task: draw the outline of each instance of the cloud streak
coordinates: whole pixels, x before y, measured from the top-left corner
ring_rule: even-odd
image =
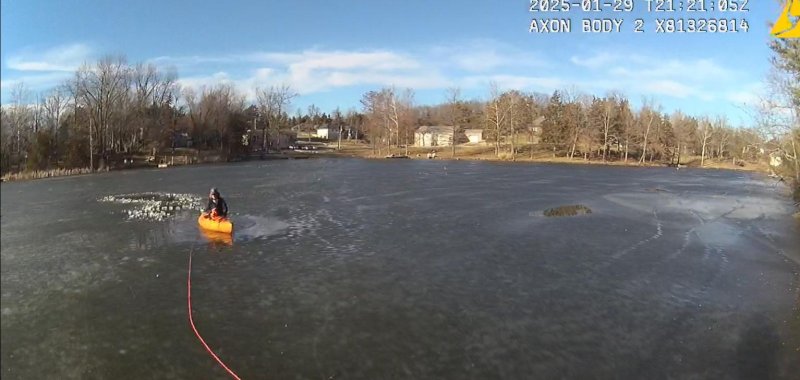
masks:
[[[7,59],[6,66],[10,69],[25,72],[70,72],[74,71],[91,56],[92,51],[86,44],[70,44],[52,48],[40,53],[32,52],[29,50],[11,56]]]
[[[721,94],[722,88],[736,82],[737,72],[710,59],[664,59],[660,57],[637,54],[625,54],[602,52],[591,55],[571,57],[570,62],[586,71],[588,76],[599,79],[588,81],[588,87],[594,88],[603,87],[607,90],[615,89],[627,92],[631,92],[644,96],[654,96],[679,99],[694,99],[704,101],[725,100],[731,98]]]
[[[198,88],[224,83],[232,85],[250,99],[254,98],[256,88],[288,83],[301,95],[351,93],[384,86],[410,87],[422,91],[436,91],[458,86],[467,94],[486,94],[490,82],[496,82],[500,88],[549,93],[553,91],[572,88],[599,95],[612,90],[618,90],[632,98],[650,96],[666,101],[752,103],[751,84],[740,84],[735,80],[739,74],[731,67],[703,57],[671,57],[667,59],[642,53],[628,54],[607,50],[593,54],[575,55],[559,60],[557,54],[546,55],[516,47],[499,41],[475,40],[443,46],[429,46],[413,50],[383,49],[332,50],[310,49],[291,51],[256,51],[216,55],[162,56],[145,60],[162,67],[175,67],[183,76],[178,80],[183,86]],[[84,44],[72,44],[57,47],[38,53],[29,50],[8,56],[0,88],[5,92],[23,81],[31,90],[45,90],[68,78],[74,70],[93,55],[93,49]]]

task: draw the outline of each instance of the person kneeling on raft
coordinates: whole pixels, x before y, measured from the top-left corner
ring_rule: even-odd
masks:
[[[205,215],[214,219],[227,217],[228,213],[228,209],[227,205],[225,201],[221,196],[217,188],[211,188],[209,195],[208,203],[204,212]]]

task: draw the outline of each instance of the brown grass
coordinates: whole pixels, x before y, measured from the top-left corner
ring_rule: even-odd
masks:
[[[577,156],[573,158],[565,157],[553,157],[552,152],[544,150],[535,151],[532,159],[529,152],[519,153],[513,156],[507,151],[501,151],[499,155],[495,155],[495,147],[490,144],[475,145],[471,144],[457,146],[455,159],[462,160],[503,161],[575,164],[590,165],[627,166],[650,167],[666,167],[664,162],[653,162],[639,163],[636,158],[630,157],[628,161],[618,161],[584,160],[582,156]],[[378,152],[373,152],[371,145],[364,143],[347,142],[343,141],[341,149],[337,151],[330,151],[330,155],[369,158],[383,158],[391,154],[405,154],[405,148],[394,148],[388,149],[384,147]],[[768,173],[770,168],[764,163],[745,162],[744,166],[734,165],[731,160],[718,160],[706,159],[702,168],[761,172]],[[437,154],[437,159],[453,160],[452,147],[409,147],[408,154],[412,159],[427,159],[427,154],[435,150]],[[682,158],[682,165],[689,167],[700,168],[700,156]],[[328,146],[335,148],[337,144],[333,143]]]
[[[768,173],[769,171],[769,166],[763,162],[752,163],[754,162],[743,162],[744,166],[734,165],[732,160],[706,159],[702,167],[708,169],[721,169],[747,171],[754,171]],[[689,167],[693,167],[700,168],[701,157],[697,156],[682,158],[682,164],[685,164]]]
[[[8,173],[2,176],[2,181],[13,181],[37,179],[75,175],[88,174],[92,172],[89,168],[78,168],[74,169],[55,169],[39,171],[27,171],[16,173]]]

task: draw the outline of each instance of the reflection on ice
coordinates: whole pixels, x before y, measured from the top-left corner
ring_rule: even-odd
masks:
[[[201,228],[200,231],[203,236],[209,243],[225,245],[229,246],[233,245],[233,236],[232,234],[213,231],[209,231]]]
[[[247,215],[239,215],[231,217],[233,218],[235,224],[234,233],[236,238],[253,239],[271,236],[280,233],[290,226],[289,224],[279,219],[275,218]]]

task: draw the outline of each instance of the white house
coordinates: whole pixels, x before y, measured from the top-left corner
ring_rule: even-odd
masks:
[[[483,129],[466,129],[464,132],[467,138],[469,143],[478,143],[483,142]]]
[[[451,146],[453,142],[453,126],[422,126],[414,133],[414,142],[415,146],[423,147],[442,146]]]
[[[329,140],[338,139],[339,129],[338,127],[330,127],[327,125],[323,125],[316,128],[316,137]]]

